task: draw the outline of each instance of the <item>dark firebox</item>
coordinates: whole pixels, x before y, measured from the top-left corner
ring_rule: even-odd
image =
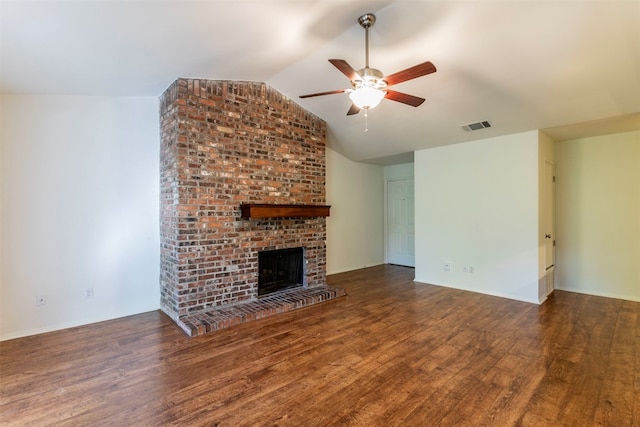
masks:
[[[258,268],[259,272],[258,285],[258,295],[260,296],[281,290],[303,285],[304,271],[304,248],[295,248],[265,251],[258,252]]]

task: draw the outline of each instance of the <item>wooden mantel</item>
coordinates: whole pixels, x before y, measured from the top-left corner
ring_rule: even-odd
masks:
[[[240,204],[242,218],[271,218],[294,217],[329,217],[330,206],[324,205],[312,205],[290,204]]]

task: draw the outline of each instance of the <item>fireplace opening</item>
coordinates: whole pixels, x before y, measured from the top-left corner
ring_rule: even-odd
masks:
[[[304,248],[295,248],[265,251],[258,252],[258,296],[264,295],[281,290],[301,286],[303,285],[304,275]]]

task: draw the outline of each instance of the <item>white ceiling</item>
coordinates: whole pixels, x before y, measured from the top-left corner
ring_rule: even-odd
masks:
[[[624,123],[624,130],[640,127],[640,0],[561,1],[493,0],[392,1],[306,0],[144,0],[0,1],[0,89],[2,93],[128,96],[159,96],[177,77],[263,81],[327,121],[329,130],[328,145],[354,160],[385,164],[410,160],[414,150],[543,128],[564,138],[594,132],[594,123]],[[390,74],[430,59],[438,69],[436,73],[396,85],[392,88],[428,99],[418,109],[388,100],[369,112],[367,133],[363,114],[346,117],[350,102],[346,94],[300,99],[299,95],[350,87],[347,79],[326,60],[333,57],[347,60],[355,69],[364,67],[364,31],[357,23],[359,15],[374,11],[378,20],[370,32],[370,66]],[[474,132],[464,132],[459,125],[488,119],[494,127]]]

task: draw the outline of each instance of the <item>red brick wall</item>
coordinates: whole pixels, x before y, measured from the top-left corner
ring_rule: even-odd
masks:
[[[257,295],[257,252],[261,251],[304,246],[306,262],[305,285],[311,287],[325,285],[326,247],[326,222],[324,218],[294,218],[259,220],[241,219],[239,205],[244,203],[325,204],[325,122],[263,83],[177,79],[160,98],[161,139],[161,306],[166,313],[175,318],[220,305],[255,299]]]

